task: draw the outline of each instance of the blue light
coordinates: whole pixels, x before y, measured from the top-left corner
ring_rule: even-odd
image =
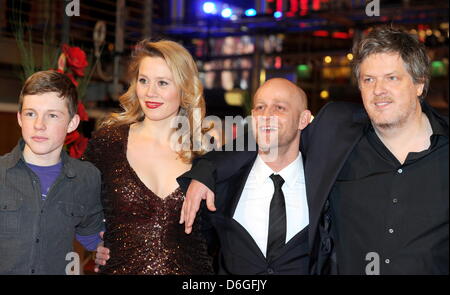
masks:
[[[217,12],[215,3],[211,2],[205,2],[203,5],[203,11],[208,14],[213,14]]]
[[[233,13],[231,8],[226,8],[222,10],[221,14],[223,18],[227,18],[231,17],[231,16]]]
[[[284,14],[280,11],[276,11],[274,14],[274,17],[277,18],[281,18],[283,15]]]
[[[245,15],[249,17],[254,16],[256,16],[257,12],[255,9],[251,8],[252,9],[248,9],[245,11]]]

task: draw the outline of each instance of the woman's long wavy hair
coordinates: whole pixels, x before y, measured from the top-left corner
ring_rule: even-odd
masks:
[[[159,57],[164,59],[172,73],[175,82],[180,92],[181,102],[178,115],[187,117],[189,122],[189,128],[181,138],[181,146],[189,144],[190,148],[182,150],[178,152],[181,159],[187,163],[191,163],[194,157],[205,152],[201,142],[203,133],[207,130],[202,130],[201,125],[205,115],[205,103],[203,95],[203,87],[198,76],[198,69],[190,53],[182,46],[174,41],[164,40],[154,42],[147,40],[143,40],[137,44],[136,48],[132,55],[128,70],[129,74],[130,85],[128,89],[119,99],[123,111],[118,113],[111,114],[106,120],[102,122],[101,127],[108,126],[116,126],[144,121],[145,116],[136,94],[136,85],[138,77],[140,64],[144,57]],[[194,109],[200,110],[200,122],[199,126],[194,126]],[[201,146],[200,150],[193,150],[193,146]],[[189,137],[185,134],[190,131]]]

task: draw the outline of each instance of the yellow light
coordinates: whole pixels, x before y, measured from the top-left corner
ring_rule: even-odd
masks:
[[[347,55],[347,59],[350,61],[354,60],[353,59],[353,54],[352,53],[348,53]]]
[[[261,70],[260,75],[260,85],[262,85],[266,80],[266,72],[265,70]]]
[[[326,90],[322,90],[320,93],[320,97],[323,99],[327,99],[329,96],[329,92]]]
[[[434,33],[433,32],[431,29],[427,29],[426,31],[426,35],[429,36],[430,36]]]
[[[327,63],[331,63],[332,62],[332,58],[330,56],[326,56],[324,59],[324,62]]]
[[[235,89],[237,90],[227,91],[225,94],[225,100],[228,105],[235,106],[242,106],[244,102],[244,91]]]
[[[424,30],[420,30],[418,34],[420,39],[424,40],[426,36],[426,32]]]

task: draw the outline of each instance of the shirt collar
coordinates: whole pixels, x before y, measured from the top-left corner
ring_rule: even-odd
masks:
[[[297,158],[286,167],[277,173],[272,170],[262,159],[258,154],[253,168],[254,170],[257,185],[260,187],[267,180],[268,180],[271,174],[279,174],[284,180],[286,185],[290,187],[294,187],[294,186],[298,180],[304,182],[304,176],[302,172],[303,170],[303,166],[302,159],[300,151]]]
[[[432,127],[433,135],[442,135],[448,137],[448,121],[447,121],[432,108],[427,102],[423,101],[422,101],[421,105],[422,107],[422,112],[424,112],[428,118],[431,126]]]
[[[22,158],[23,161],[23,155],[22,155],[24,147],[24,143],[23,139],[19,139],[19,141],[17,145],[14,148],[9,155],[6,160],[5,167],[7,169],[9,169],[15,166]]]
[[[6,163],[6,169],[9,169],[15,166],[20,162],[26,163],[24,158],[23,156],[23,152],[25,145],[24,139],[20,138],[16,146],[12,151]],[[61,150],[61,159],[63,166],[63,170],[65,174],[68,178],[72,178],[76,177],[76,172],[71,162],[71,158],[68,155],[65,150]]]

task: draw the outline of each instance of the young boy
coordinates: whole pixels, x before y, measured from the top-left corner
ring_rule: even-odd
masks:
[[[100,199],[101,178],[99,170],[89,163],[70,158],[63,149],[66,134],[76,130],[80,120],[77,114],[77,95],[76,88],[68,77],[54,71],[42,71],[34,74],[27,79],[20,94],[19,103],[18,122],[22,130],[22,138],[13,150],[0,158],[0,274],[65,274],[66,267],[72,260],[66,260],[66,255],[73,251],[73,239],[76,233],[78,239],[92,241],[103,228],[103,212]]]

